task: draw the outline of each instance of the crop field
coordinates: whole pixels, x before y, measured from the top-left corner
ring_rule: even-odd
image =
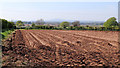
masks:
[[[3,66],[12,65],[18,65],[16,66],[26,65],[37,66],[35,65],[46,66],[105,66],[117,66],[119,62],[118,54],[118,47],[119,43],[118,42],[119,32],[115,31],[81,31],[63,30],[17,30],[15,32],[10,40],[7,41],[9,42],[8,44],[9,46],[4,47],[3,50]]]

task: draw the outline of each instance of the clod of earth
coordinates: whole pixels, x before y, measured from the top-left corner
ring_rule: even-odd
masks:
[[[7,46],[2,46],[3,56],[3,66],[11,65],[15,65],[19,66],[19,65],[44,66],[87,66],[101,66],[105,65],[112,66],[118,66],[119,62],[118,54],[118,33],[120,32],[116,32],[108,31],[107,33],[103,31],[76,31],[68,30],[70,31],[62,30],[18,30],[13,33],[12,38],[7,40],[6,42],[10,44],[7,44]],[[10,60],[9,57],[12,57]],[[109,63],[110,62],[112,63]]]

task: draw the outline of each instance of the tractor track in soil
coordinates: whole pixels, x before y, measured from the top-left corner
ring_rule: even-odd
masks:
[[[111,34],[115,34],[115,37],[114,36],[110,36],[110,37],[114,37],[112,40],[112,38],[110,39],[107,35],[108,33],[103,32],[104,35],[103,37],[101,32],[101,39],[94,30],[93,33],[94,33],[92,36],[92,32],[90,35],[89,31],[74,31],[56,30],[17,30],[13,36],[11,41],[8,42],[13,44],[12,45],[3,49],[3,60],[5,60],[7,61],[4,61],[3,66],[12,65],[29,65],[33,66],[37,65],[44,66],[87,66],[96,66],[94,65],[102,66],[106,65],[107,66],[118,66],[119,61],[118,56],[118,41],[116,41],[117,32]],[[6,60],[5,58],[5,57],[9,57]],[[89,33],[89,35],[84,33]],[[95,36],[96,34],[97,36],[97,37]],[[105,39],[104,37],[105,37],[107,38]],[[12,57],[12,59],[9,58]]]

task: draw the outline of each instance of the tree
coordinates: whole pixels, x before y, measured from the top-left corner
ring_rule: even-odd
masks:
[[[14,28],[15,26],[14,22],[11,22],[4,19],[0,19],[0,24],[2,25],[2,29],[9,29],[7,28],[11,29],[9,28]]]
[[[75,21],[72,23],[74,27],[79,26],[80,26],[80,22],[79,21]]]
[[[67,21],[63,22],[59,25],[64,28],[65,28],[69,26],[69,22],[65,22]]]
[[[5,29],[3,28],[8,28],[8,27],[7,24],[8,26],[8,21],[4,19],[2,19],[2,28]]]
[[[35,27],[35,23],[32,23],[32,27]]]
[[[19,27],[24,26],[24,22],[23,22],[19,20],[19,21],[16,22],[16,26]]]
[[[109,27],[107,28],[112,27],[118,26],[118,24],[115,17],[112,17],[108,19],[103,25],[105,27]]]
[[[16,26],[15,25],[14,22],[8,22],[8,28],[12,28]]]
[[[36,25],[44,25],[44,23],[45,23],[43,19],[38,20],[36,21]]]

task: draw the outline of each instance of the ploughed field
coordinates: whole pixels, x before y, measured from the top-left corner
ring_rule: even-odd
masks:
[[[3,49],[3,66],[11,65],[15,65],[22,66],[20,65],[41,66],[88,66],[86,65],[91,66],[117,66],[119,62],[118,53],[118,44],[119,46],[118,40],[119,34],[118,32],[108,31],[81,31],[63,30],[17,30],[15,32],[10,40],[8,40],[8,46],[5,46]]]

